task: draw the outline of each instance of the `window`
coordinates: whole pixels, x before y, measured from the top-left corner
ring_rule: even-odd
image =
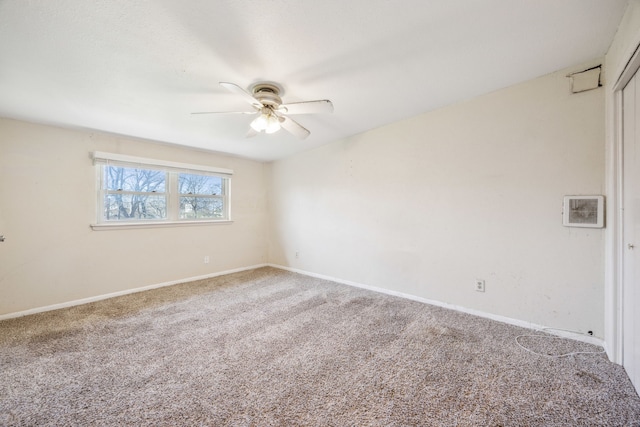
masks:
[[[187,173],[180,173],[178,179],[178,187],[180,198],[180,219],[224,218],[225,211],[224,206],[224,196],[223,196],[225,185],[224,178],[217,176],[211,176]]]
[[[115,224],[126,225],[198,223],[203,222],[222,222],[231,220],[229,201],[231,170],[171,162],[157,161],[108,153],[94,152],[93,156],[98,172],[98,215],[96,227]]]
[[[106,221],[167,219],[167,196],[166,189],[167,175],[166,171],[121,166],[103,165],[102,169],[103,173],[103,208],[102,217]]]

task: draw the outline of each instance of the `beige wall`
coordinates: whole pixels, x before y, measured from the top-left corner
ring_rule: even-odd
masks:
[[[617,133],[615,99],[615,95],[616,83],[636,49],[640,44],[640,0],[631,0],[608,52],[605,59],[606,129],[606,185],[609,203],[607,213],[609,226],[606,231],[606,247],[605,252],[606,276],[605,299],[605,339],[607,351],[610,359],[618,363],[622,363],[622,349],[620,317],[621,313],[619,305],[621,296],[620,287],[621,278],[618,272],[618,251],[622,244],[618,240],[620,229],[620,224],[617,220],[619,210],[618,185],[619,169],[617,165],[617,160],[620,155],[619,142],[616,138]]]
[[[603,337],[603,229],[563,228],[561,218],[563,195],[604,193],[604,91],[600,89],[572,95],[566,73],[584,68],[575,67],[340,141],[271,164],[269,261],[280,265],[532,323],[584,332],[592,329],[597,337]],[[474,292],[474,279],[486,279],[486,293]]]
[[[265,165],[258,162],[88,131],[68,130],[0,118],[0,234],[5,235],[6,241],[0,244],[0,315],[22,311],[177,280],[266,263],[266,206]],[[232,224],[167,228],[92,231],[88,224],[95,222],[96,212],[95,172],[89,154],[94,150],[233,169],[232,188]],[[203,264],[205,254],[210,256],[211,264]]]

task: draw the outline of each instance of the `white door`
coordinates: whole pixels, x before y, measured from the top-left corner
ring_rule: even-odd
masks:
[[[637,72],[623,90],[623,243],[623,365],[636,389],[640,391],[640,271],[639,265],[640,251],[640,81]]]
[[[1,259],[5,258],[1,256],[4,254],[1,251],[4,245],[2,245],[5,239],[5,231],[6,233],[5,223],[3,219],[3,206],[4,205],[0,204],[0,258]],[[0,195],[0,202],[1,204],[1,202],[3,198]],[[0,277],[2,274],[1,273],[0,271]]]

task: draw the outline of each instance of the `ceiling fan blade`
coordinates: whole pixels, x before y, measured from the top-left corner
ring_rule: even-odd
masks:
[[[239,86],[233,83],[225,82],[220,82],[219,84],[228,90],[239,95],[245,99],[245,101],[252,105],[255,109],[260,109],[263,107],[262,103],[255,98],[250,94]]]
[[[305,128],[301,125],[292,119],[286,116],[282,115],[281,118],[281,127],[300,139],[304,139],[310,135],[310,131]]]
[[[204,114],[239,114],[250,115],[258,113],[256,112],[258,111],[247,112],[243,112],[232,111],[228,112],[194,112],[190,113],[193,115]]]
[[[279,106],[278,110],[286,114],[305,114],[326,113],[330,113],[334,111],[333,104],[328,100],[316,100],[314,101],[297,102],[295,103],[283,104]]]

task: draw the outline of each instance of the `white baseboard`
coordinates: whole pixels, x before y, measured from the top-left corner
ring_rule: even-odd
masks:
[[[65,308],[89,303],[111,298],[145,291],[178,284],[216,277],[233,273],[250,270],[267,266],[267,264],[256,265],[234,269],[198,276],[161,283],[146,286],[138,288],[129,289],[112,293],[95,296],[71,301],[17,312],[0,315],[0,321],[3,320]]]
[[[528,329],[541,331],[558,336],[604,347],[605,345],[604,341],[598,338],[574,332],[556,329],[522,320],[507,317],[464,307],[435,300],[428,299],[408,294],[387,289],[363,284],[351,281],[298,269],[276,264],[267,264],[268,266],[309,276],[369,290],[376,292],[399,297],[440,307],[450,309],[477,316]]]
[[[0,320],[20,317],[84,304],[125,295],[198,280],[206,279],[268,266],[308,276],[331,281],[376,292],[403,298],[444,308],[450,309],[516,326],[534,330],[543,330],[550,334],[604,347],[606,343],[600,339],[578,333],[556,329],[525,321],[485,312],[439,301],[433,300],[383,288],[367,285],[334,277],[276,264],[270,264],[266,263],[198,276],[160,283],[82,299],[1,315]]]

